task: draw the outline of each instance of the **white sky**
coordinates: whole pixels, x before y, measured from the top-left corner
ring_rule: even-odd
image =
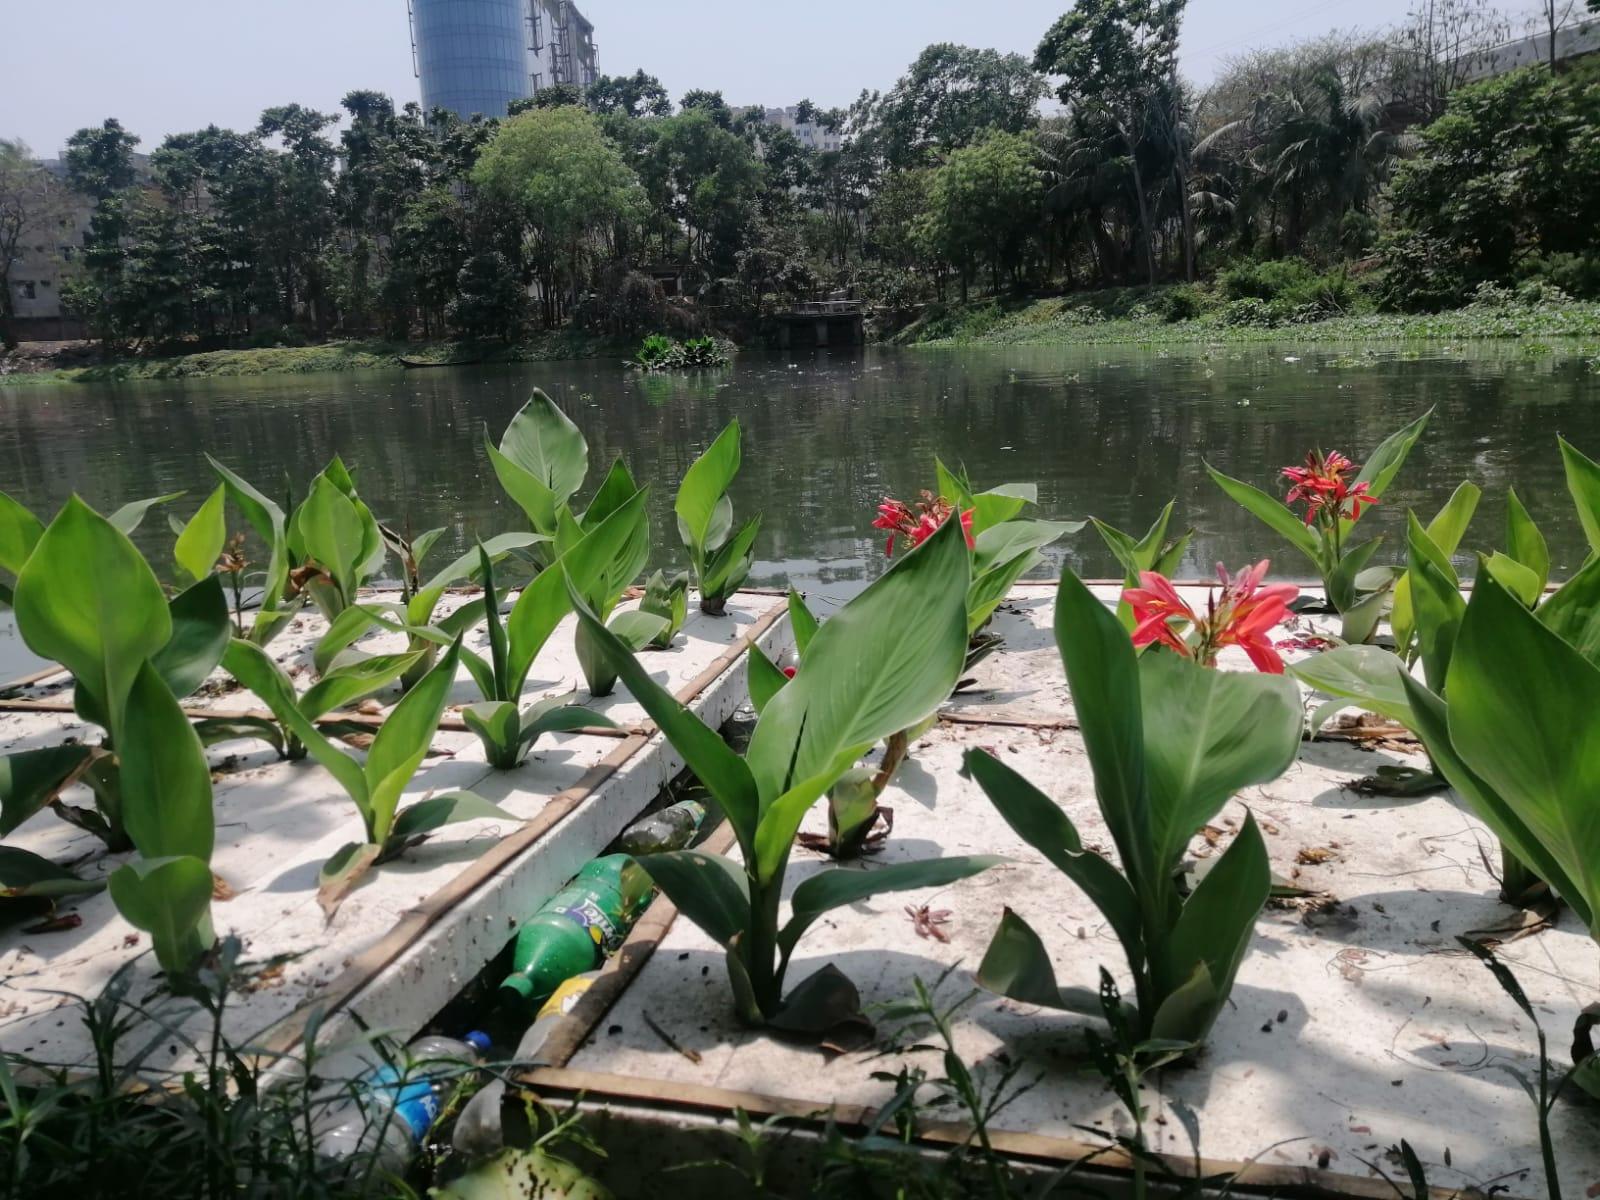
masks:
[[[165,134],[206,126],[252,127],[263,107],[296,102],[334,112],[345,92],[359,87],[386,91],[399,103],[419,97],[412,71],[405,0],[4,0],[13,11],[0,20],[0,136],[21,136],[40,156],[54,156],[73,130],[115,115],[152,149]],[[675,99],[692,86],[722,90],[731,104],[788,104],[807,96],[824,105],[847,104],[863,88],[888,88],[924,46],[942,40],[1032,54],[1043,32],[1070,5],[1061,0],[795,0],[579,0],[595,24],[602,72],[630,73],[639,66],[661,78]],[[1183,67],[1191,80],[1204,85],[1230,53],[1341,28],[1387,26],[1403,16],[1407,0],[1189,0],[1182,46]],[[1508,0],[1508,5],[1525,11],[1531,0]]]

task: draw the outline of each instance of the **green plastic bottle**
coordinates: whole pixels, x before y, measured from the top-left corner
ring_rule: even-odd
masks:
[[[513,951],[514,970],[500,985],[499,998],[507,1007],[531,1016],[568,978],[600,967],[608,953],[620,947],[638,915],[654,892],[650,878],[629,855],[615,854],[593,860],[518,931]]]
[[[637,856],[687,848],[697,835],[706,815],[706,809],[697,801],[691,799],[680,801],[644,818],[627,828],[617,841],[617,848],[627,854]]]

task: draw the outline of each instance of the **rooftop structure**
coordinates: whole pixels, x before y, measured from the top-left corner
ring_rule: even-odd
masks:
[[[548,86],[567,83],[586,88],[597,76],[594,26],[570,0],[408,0],[415,70],[420,80],[423,109],[445,108],[466,119],[474,115],[504,117],[512,100],[529,99]]]

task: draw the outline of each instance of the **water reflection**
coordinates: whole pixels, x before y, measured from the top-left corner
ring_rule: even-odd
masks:
[[[544,386],[584,429],[592,447],[592,483],[618,454],[650,488],[661,561],[670,561],[671,497],[685,467],[731,417],[745,425],[745,466],[733,493],[739,511],[765,513],[755,583],[789,583],[842,597],[882,569],[881,544],[869,525],[878,498],[931,486],[933,455],[965,464],[977,484],[1037,480],[1044,514],[1100,518],[1140,530],[1175,495],[1180,519],[1197,527],[1187,571],[1204,574],[1215,561],[1274,556],[1278,573],[1304,578],[1309,568],[1208,483],[1203,462],[1271,489],[1277,469],[1316,444],[1360,455],[1430,405],[1436,418],[1373,526],[1397,534],[1408,504],[1430,513],[1466,477],[1486,493],[1471,542],[1494,543],[1502,526],[1504,487],[1513,481],[1549,537],[1557,571],[1574,569],[1588,550],[1562,487],[1556,434],[1600,455],[1600,380],[1572,349],[1532,356],[1515,342],[1436,351],[1241,347],[1158,350],[1118,347],[840,352],[798,357],[745,354],[729,371],[642,377],[609,361],[0,391],[0,487],[42,513],[53,511],[74,489],[102,510],[128,498],[191,488],[175,508],[186,516],[211,484],[203,452],[214,453],[270,493],[304,483],[336,451],[355,469],[363,495],[387,521],[450,530],[438,554],[519,524],[520,515],[501,495],[481,449],[485,428],[497,435],[534,386]],[[1090,575],[1110,575],[1117,568],[1091,531],[1053,550]],[[166,559],[171,537],[159,515],[140,534],[148,553]]]

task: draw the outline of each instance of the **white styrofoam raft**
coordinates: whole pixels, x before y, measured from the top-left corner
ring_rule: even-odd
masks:
[[[1232,996],[1198,1065],[1153,1077],[1154,1110],[1147,1130],[1156,1150],[1191,1155],[1178,1105],[1198,1115],[1202,1155],[1369,1176],[1363,1159],[1405,1177],[1385,1152],[1404,1138],[1414,1146],[1438,1186],[1498,1183],[1518,1195],[1543,1191],[1535,1113],[1513,1072],[1537,1072],[1535,1031],[1482,965],[1455,944],[1455,935],[1494,929],[1515,915],[1495,898],[1494,839],[1448,792],[1406,802],[1360,795],[1347,785],[1385,761],[1421,765],[1421,757],[1368,751],[1340,743],[1309,743],[1284,777],[1229,804],[1194,854],[1219,854],[1250,806],[1263,827],[1275,874],[1329,894],[1330,900],[1268,905]],[[867,1004],[907,997],[915,976],[929,982],[955,965],[948,998],[964,994],[1006,905],[1021,913],[1046,940],[1062,985],[1095,986],[1101,964],[1128,984],[1121,949],[1090,902],[1000,820],[977,786],[960,775],[962,753],[975,746],[989,749],[1059,801],[1090,845],[1111,852],[1080,735],[1074,729],[943,723],[918,744],[884,799],[896,812],[888,849],[863,867],[950,854],[1000,853],[1014,862],[944,889],[877,897],[831,914],[805,934],[788,977],[791,985],[830,961],[856,981]],[[893,1090],[872,1072],[894,1073],[904,1061],[940,1073],[936,1054],[850,1054],[826,1062],[817,1051],[741,1029],[733,1020],[721,950],[682,917],[570,1064],[577,1071],[696,1084],[819,1103],[882,1104]],[[1038,1083],[997,1118],[996,1128],[1084,1141],[1080,1126],[1127,1133],[1127,1118],[1081,1055],[1084,1020],[980,993],[955,1026],[961,1056],[990,1075],[1005,1055],[1027,1061],[1020,1081]],[[979,687],[957,699],[963,713],[1066,724],[1072,711],[1049,629],[1054,593],[1024,588],[996,623],[1008,648],[979,666]],[[1559,1057],[1579,1010],[1600,995],[1600,955],[1579,922],[1563,911],[1553,927],[1500,947],[1536,1006]],[[1563,1186],[1573,1195],[1600,1183],[1600,1154],[1589,1111],[1563,1104],[1552,1117]],[[906,906],[949,912],[946,942],[919,936]],[[790,888],[825,866],[818,855],[798,850],[788,880]],[[680,1046],[701,1056],[692,1063],[648,1027],[646,1014]],[[826,829],[820,806],[806,820],[812,832]]]
[[[305,1005],[319,1001],[355,958],[379,942],[408,912],[462,874],[489,849],[627,741],[588,735],[546,735],[520,769],[502,773],[489,768],[473,735],[445,732],[409,787],[401,806],[428,794],[471,789],[514,814],[515,821],[487,820],[448,826],[395,862],[382,866],[348,896],[330,923],[316,903],[318,868],[339,846],[362,839],[360,815],[330,775],[313,762],[285,763],[258,742],[231,742],[213,748],[217,833],[213,869],[234,895],[212,906],[217,933],[239,935],[251,961],[295,954],[234,1003],[228,1031],[252,1038]],[[372,979],[350,1005],[370,1026],[404,1035],[414,1032],[502,947],[519,923],[617,835],[682,767],[682,760],[657,733],[563,819]],[[77,929],[29,935],[14,926],[0,934],[0,1050],[63,1066],[85,1062],[90,1046],[70,1001],[55,993],[93,996],[119,967],[139,957],[137,993],[153,981],[155,968],[146,939],[124,922],[104,892],[62,904],[83,918]],[[759,640],[770,654],[782,652],[788,636],[779,598],[740,594],[722,619],[693,613],[671,649],[644,655],[657,681],[679,694],[729,651],[739,648],[766,614],[776,616]],[[106,876],[125,860],[46,810],[25,823],[8,841],[77,868],[87,878]],[[573,650],[573,618],[567,619],[536,664],[523,701],[579,687],[578,701],[588,702]],[[6,750],[53,743],[86,732],[68,716],[0,712],[0,737]],[[742,656],[700,693],[691,706],[712,725],[724,722],[747,696]],[[643,723],[644,712],[620,684],[615,695],[591,703],[625,727]],[[319,623],[304,617],[277,654],[291,664],[308,650]],[[252,696],[232,694],[233,709],[257,707]],[[89,804],[88,792],[77,789],[68,802]],[[159,1070],[170,1056],[163,1050],[149,1064]],[[361,647],[384,649],[385,634]]]

